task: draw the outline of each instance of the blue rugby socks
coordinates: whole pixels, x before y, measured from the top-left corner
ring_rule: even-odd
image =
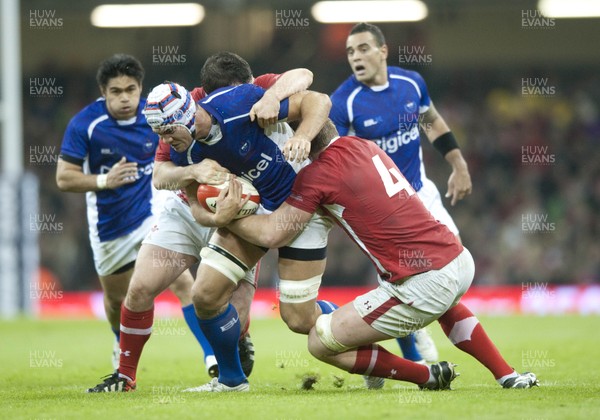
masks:
[[[229,304],[225,312],[211,319],[203,319],[197,318],[203,333],[210,343],[214,352],[219,368],[219,382],[231,387],[236,386],[246,381],[246,377],[243,372],[239,356],[238,347],[238,342],[240,335],[240,327],[239,316],[234,306]]]

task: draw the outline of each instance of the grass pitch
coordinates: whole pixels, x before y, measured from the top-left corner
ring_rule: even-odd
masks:
[[[541,382],[541,387],[528,390],[504,390],[498,386],[489,372],[474,360],[451,345],[437,324],[429,327],[438,346],[441,359],[457,363],[461,376],[454,382],[452,391],[422,392],[411,384],[388,380],[383,390],[369,391],[363,388],[362,378],[318,362],[306,351],[306,337],[289,332],[280,319],[253,320],[251,331],[256,350],[256,362],[249,393],[221,394],[188,394],[180,391],[208,381],[197,344],[182,319],[155,321],[153,336],[147,344],[138,371],[138,390],[134,393],[112,394],[85,394],[84,390],[100,382],[100,377],[111,372],[110,357],[112,345],[112,335],[105,321],[40,321],[22,320],[0,323],[0,418],[55,419],[134,418],[281,419],[376,419],[383,418],[448,419],[589,419],[600,418],[600,384],[597,361],[600,344],[600,317],[510,317],[482,317],[482,323],[505,357],[518,371],[535,371]],[[310,391],[301,389],[302,378],[308,375],[317,376],[318,380]],[[383,346],[398,353],[396,342],[388,341]]]

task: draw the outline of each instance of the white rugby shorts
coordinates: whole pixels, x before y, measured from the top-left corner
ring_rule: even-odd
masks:
[[[152,216],[145,219],[143,223],[136,229],[130,233],[113,240],[101,242],[97,236],[90,235],[90,242],[93,253],[95,269],[99,276],[108,276],[127,264],[135,261],[140,247],[143,240],[154,224],[154,217]]]
[[[153,199],[152,197],[152,212],[153,216],[148,217],[138,228],[128,234],[110,241],[101,242],[97,236],[90,235],[90,242],[93,253],[95,267],[96,271],[99,276],[108,276],[124,266],[135,261],[142,242],[153,226],[167,199],[173,193],[169,191],[157,190],[152,186]]]
[[[436,220],[448,227],[453,234],[458,235],[459,231],[452,218],[444,206],[439,191],[433,182],[423,176],[423,186],[417,193],[421,200]]]
[[[399,285],[379,279],[379,287],[354,299],[353,305],[361,317],[376,330],[394,337],[403,337],[426,326],[436,320],[452,307],[456,305],[471,285],[474,275],[474,261],[469,251],[465,248],[455,259],[439,270],[433,270],[415,275]]]
[[[293,248],[302,252],[302,250],[308,250],[306,251],[325,249],[327,247],[328,235],[333,225],[333,221],[330,217],[325,215],[318,210],[311,218],[302,231],[289,243],[284,248]],[[273,212],[267,210],[260,206],[256,214],[269,214]],[[297,222],[291,221],[278,221],[283,225],[289,224],[292,225]]]
[[[144,244],[151,244],[172,251],[192,256],[200,260],[200,252],[202,248],[208,245],[209,241],[216,229],[203,226],[196,222],[188,205],[172,191],[170,195],[164,202],[164,206],[156,221],[143,241]],[[243,279],[255,286],[258,278],[256,266],[247,272]]]

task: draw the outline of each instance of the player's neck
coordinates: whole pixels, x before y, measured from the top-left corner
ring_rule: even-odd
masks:
[[[388,77],[387,66],[383,66],[375,75],[373,78],[366,82],[364,82],[364,84],[371,88],[384,87],[388,84]]]
[[[313,161],[317,159],[321,153],[325,151],[330,145],[338,139],[341,137],[337,134],[336,136],[332,138],[329,142],[321,147],[319,147],[316,149],[311,151],[310,155],[309,153],[309,158]]]

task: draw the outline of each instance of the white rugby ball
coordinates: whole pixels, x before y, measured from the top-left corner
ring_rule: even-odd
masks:
[[[206,209],[213,212],[216,212],[216,200],[221,191],[225,188],[229,186],[229,180],[221,184],[217,185],[200,184],[197,191],[197,198],[199,203]],[[260,197],[255,187],[248,181],[242,178],[236,178],[242,184],[242,196],[245,197],[250,194],[250,198],[238,213],[235,218],[236,219],[242,218],[254,214],[258,209],[260,202]]]

